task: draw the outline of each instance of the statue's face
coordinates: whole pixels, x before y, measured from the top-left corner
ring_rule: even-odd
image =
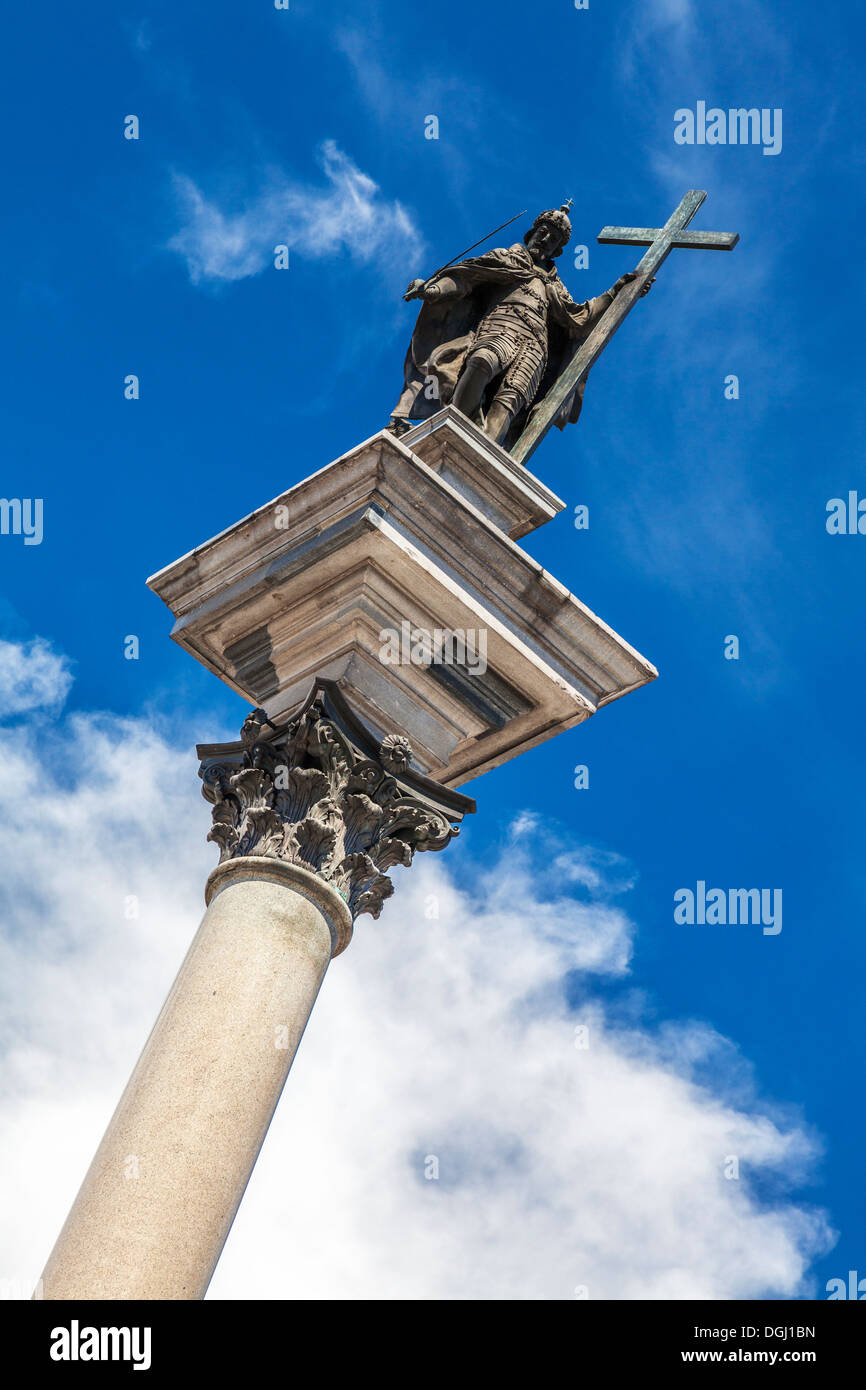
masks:
[[[554,228],[548,225],[542,224],[532,232],[526,244],[529,254],[536,263],[552,258],[557,253],[561,246],[561,236]]]

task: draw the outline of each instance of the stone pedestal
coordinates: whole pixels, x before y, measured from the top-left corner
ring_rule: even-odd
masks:
[[[171,637],[240,694],[279,723],[304,700],[315,675],[334,681],[357,716],[380,738],[393,733],[410,738],[417,768],[445,786],[458,786],[592,716],[598,709],[655,678],[656,669],[515,542],[564,508],[563,502],[460,413],[449,407],[398,439],[383,430],[148,580],[176,617]],[[446,636],[444,660],[416,659],[438,631]]]

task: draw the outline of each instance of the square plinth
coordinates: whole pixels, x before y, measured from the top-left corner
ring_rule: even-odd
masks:
[[[315,675],[335,682],[357,716],[378,736],[399,732],[410,739],[419,771],[449,786],[459,785],[589,717],[596,709],[655,678],[656,669],[518,546],[511,535],[523,535],[562,509],[560,500],[451,407],[399,439],[384,430],[152,577],[148,582],[176,617],[172,638],[277,723],[301,704]]]

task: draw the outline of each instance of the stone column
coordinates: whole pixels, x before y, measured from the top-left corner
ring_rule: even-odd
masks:
[[[297,718],[276,729],[258,709],[245,722],[240,743],[201,748],[204,794],[214,804],[212,837],[221,847],[221,862],[208,878],[207,911],[69,1214],[43,1274],[44,1299],[199,1299],[204,1296],[252,1171],[330,960],[348,946],[357,914],[377,915],[393,888],[384,868],[410,862],[416,849],[442,849],[457,832],[453,823],[475,806],[468,798],[408,772],[411,751],[405,738],[391,737],[379,745],[353,718],[330,683],[317,681]]]

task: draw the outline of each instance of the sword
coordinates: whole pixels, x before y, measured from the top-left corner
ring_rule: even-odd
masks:
[[[412,282],[403,297],[407,301],[416,297],[417,288],[434,280],[452,265],[462,260],[472,251],[506,227],[526,214],[528,210],[524,209],[480,239],[451,259],[425,280],[417,279]]]

